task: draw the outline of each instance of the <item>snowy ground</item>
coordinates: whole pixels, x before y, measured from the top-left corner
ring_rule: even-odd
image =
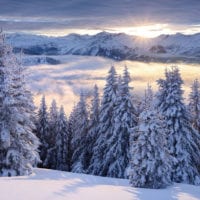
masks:
[[[134,188],[130,187],[127,180],[99,177],[89,175],[77,174],[70,173],[58,171],[41,169],[35,169],[35,173],[28,177],[0,177],[0,199],[3,200],[200,200],[200,187],[190,185],[182,184],[176,184],[166,189],[155,190],[149,189],[142,189]]]

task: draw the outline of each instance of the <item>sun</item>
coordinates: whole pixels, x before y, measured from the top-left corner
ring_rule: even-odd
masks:
[[[167,24],[155,24],[151,25],[144,25],[129,27],[123,27],[113,28],[114,32],[123,32],[127,34],[132,35],[138,36],[146,38],[151,38],[156,37],[162,34],[171,34],[172,31],[169,29]]]

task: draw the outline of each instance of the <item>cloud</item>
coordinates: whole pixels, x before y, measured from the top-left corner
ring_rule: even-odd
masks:
[[[170,0],[150,0],[152,1],[144,0],[106,0],[108,1],[90,0],[33,0],[28,1],[26,0],[0,0],[0,26],[6,27],[7,30],[40,30],[54,28],[54,29],[75,28],[101,29],[113,26],[133,26],[142,24],[161,23],[191,25],[200,24],[200,18],[197,17],[200,15],[200,0],[176,0],[178,1]]]
[[[109,69],[111,65],[110,59],[95,57],[84,57],[78,56],[67,55],[59,57],[63,62],[62,57],[65,61],[65,64],[53,65],[48,65],[30,66],[28,67],[30,74],[28,78],[29,80],[29,85],[34,94],[35,99],[38,106],[42,94],[45,94],[49,103],[54,99],[56,99],[59,105],[63,105],[68,113],[72,110],[73,106],[78,100],[79,95],[81,91],[91,91],[96,83],[100,89],[101,95],[106,81],[105,79],[107,75]],[[171,66],[171,64],[157,63],[145,63],[133,61],[120,62],[112,61],[115,67],[118,74],[122,74],[123,73],[125,62],[129,70],[132,80],[130,85],[133,89],[134,96],[136,95],[140,96],[144,95],[144,90],[149,82],[152,86],[155,92],[158,88],[156,81],[164,76],[164,72],[166,68]],[[185,83],[183,88],[185,91],[185,97],[187,98],[190,91],[190,87],[192,82],[196,78],[200,71],[199,64],[188,64],[180,63],[179,66],[181,74]]]

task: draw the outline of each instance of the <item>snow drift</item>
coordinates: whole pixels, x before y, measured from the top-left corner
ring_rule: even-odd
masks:
[[[200,200],[200,187],[191,185],[181,184],[176,184],[166,189],[155,190],[151,189],[143,189],[133,188],[129,186],[128,180],[109,178],[99,177],[95,176],[71,173],[66,172],[42,169],[34,169],[35,173],[30,176],[12,177],[0,177],[0,191],[2,200],[67,200],[127,200],[154,200],[158,199],[167,200]]]

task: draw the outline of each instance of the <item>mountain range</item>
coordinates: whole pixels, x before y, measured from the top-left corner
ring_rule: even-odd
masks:
[[[28,55],[43,55],[47,56],[56,55],[76,55],[99,56],[107,57],[116,60],[134,60],[150,62],[158,61],[159,62],[175,62],[179,61],[196,62],[200,62],[200,33],[191,35],[185,35],[178,33],[174,35],[161,35],[157,37],[153,38],[144,38],[136,36],[131,36],[123,33],[115,34],[106,32],[102,32],[95,35],[87,35],[71,34],[66,36],[60,37],[50,37],[38,35],[21,34],[17,33],[13,34],[9,34],[6,36],[8,41],[13,47],[15,52],[17,53],[21,51]]]

